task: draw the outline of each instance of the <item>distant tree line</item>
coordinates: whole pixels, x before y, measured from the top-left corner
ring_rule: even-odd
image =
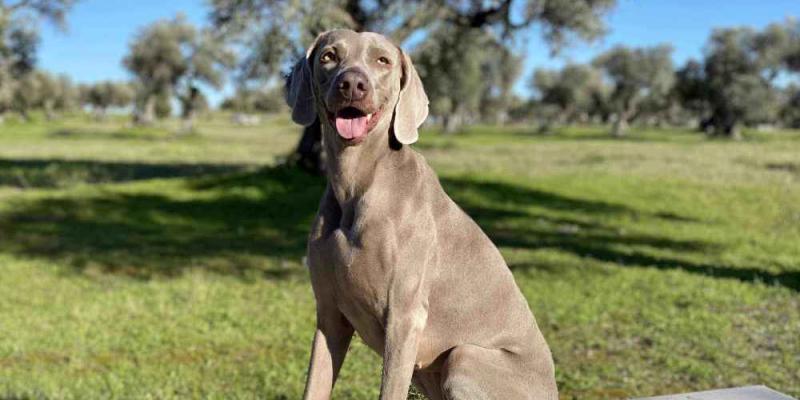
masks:
[[[592,40],[605,34],[604,16],[615,4],[615,0],[453,0],[350,0],[330,1],[210,0],[209,24],[198,28],[181,15],[142,27],[132,39],[122,65],[131,73],[131,81],[75,84],[68,78],[36,69],[40,22],[45,21],[62,28],[74,0],[0,0],[0,115],[12,112],[29,119],[31,111],[40,111],[50,119],[63,112],[88,111],[100,120],[112,109],[130,112],[133,123],[146,124],[179,113],[189,131],[197,114],[209,108],[206,90],[220,90],[230,81],[235,92],[221,102],[220,108],[239,113],[264,113],[284,111],[281,91],[283,74],[317,34],[334,27],[379,31],[402,43],[412,38],[411,54],[423,80],[431,102],[431,122],[441,124],[445,132],[456,132],[464,125],[478,122],[502,124],[511,122],[535,124],[545,133],[560,125],[576,123],[607,123],[613,135],[624,135],[629,124],[694,126],[712,136],[738,137],[742,127],[766,124],[798,128],[800,124],[800,22],[791,19],[757,30],[746,28],[717,29],[709,37],[703,56],[675,68],[670,45],[639,48],[617,46],[584,64],[568,64],[560,69],[537,69],[530,72],[530,98],[522,97],[512,89],[524,72],[522,58],[517,49],[536,27],[554,54],[574,40]],[[307,129],[298,147],[297,159],[319,168],[319,124]]]
[[[693,125],[712,136],[738,138],[742,127],[766,124],[800,129],[800,89],[796,78],[800,72],[800,22],[790,19],[783,22],[772,24],[760,32],[749,28],[728,28],[715,30],[709,39],[702,59],[689,61],[675,70],[671,60],[671,48],[667,45],[648,48],[617,47],[597,57],[588,65],[569,64],[560,70],[536,70],[530,83],[535,95],[520,114],[540,120],[544,131],[554,124],[594,121],[613,124],[612,132],[617,135],[624,135],[625,127],[632,122],[653,125]],[[778,84],[779,77],[785,77],[783,86]]]

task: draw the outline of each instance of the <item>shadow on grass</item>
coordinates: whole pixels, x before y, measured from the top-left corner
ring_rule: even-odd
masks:
[[[165,193],[157,191],[161,186],[139,190],[99,190],[88,194],[50,197],[20,202],[0,216],[0,251],[32,257],[62,260],[78,272],[96,271],[148,278],[155,276],[175,276],[190,268],[201,268],[220,273],[245,277],[255,273],[277,280],[304,273],[298,264],[304,254],[307,234],[324,187],[324,179],[280,166],[245,172],[231,172],[240,167],[218,166],[162,166],[79,162],[88,169],[105,170],[115,181],[212,174],[164,184]],[[748,282],[761,281],[800,290],[800,273],[791,271],[776,273],[759,268],[720,265],[692,261],[720,251],[716,244],[631,232],[600,222],[614,216],[679,223],[701,223],[694,219],[670,213],[646,213],[618,204],[572,197],[501,182],[487,182],[465,178],[444,178],[441,182],[449,194],[478,222],[498,246],[525,249],[554,249],[589,259],[620,265],[682,270],[703,275],[736,279]],[[17,161],[4,162],[38,169],[39,162]],[[517,269],[548,267],[521,263],[510,266]]]
[[[637,219],[659,219],[675,223],[699,223],[695,219],[671,213],[659,212],[647,214],[616,204],[584,199],[577,199],[537,190],[498,182],[481,182],[460,178],[449,178],[441,180],[449,194],[475,219],[498,246],[533,250],[538,249],[554,249],[581,257],[623,266],[632,266],[665,269],[678,269],[693,273],[716,277],[736,279],[747,282],[761,282],[783,286],[800,292],[800,271],[771,272],[761,268],[729,266],[691,261],[688,256],[707,255],[720,252],[717,244],[698,241],[690,241],[644,234],[629,233],[622,229],[595,222],[600,216],[625,215]],[[541,267],[532,263],[510,264],[511,269],[528,269]],[[567,211],[580,218],[555,216],[556,211]],[[543,208],[544,212],[528,211],[524,208],[533,205]]]
[[[698,132],[682,129],[677,129],[633,127],[623,136],[615,136],[611,134],[611,128],[603,126],[588,127],[574,126],[557,126],[548,131],[542,132],[537,126],[512,126],[500,131],[504,134],[518,138],[523,137],[536,138],[541,140],[562,141],[599,141],[622,142],[651,142],[655,143],[670,142],[698,142],[704,140],[705,136]],[[492,135],[497,133],[497,127],[487,127],[488,131],[484,132],[478,127],[475,133]],[[473,132],[467,132],[468,136]]]
[[[254,168],[248,165],[197,164],[179,163],[133,163],[54,159],[0,159],[0,186],[10,186],[22,188],[51,188],[64,187],[80,183],[101,183],[120,182],[161,178],[191,177],[242,171]]]
[[[79,272],[96,271],[148,278],[155,276],[175,276],[189,268],[202,268],[221,273],[243,276],[255,272],[271,278],[285,278],[304,271],[297,267],[304,253],[307,233],[324,186],[322,179],[284,168],[267,168],[259,171],[193,179],[188,182],[170,182],[173,193],[114,191],[102,191],[86,196],[50,197],[13,207],[12,212],[0,216],[0,251],[29,256],[62,260]],[[264,259],[268,256],[280,261],[274,265]]]

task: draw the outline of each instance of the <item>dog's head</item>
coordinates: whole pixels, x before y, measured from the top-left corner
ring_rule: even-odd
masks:
[[[393,131],[396,139],[402,144],[414,143],[418,137],[418,128],[428,115],[428,100],[419,77],[408,55],[382,35],[370,32],[360,33],[349,30],[332,30],[319,35],[301,60],[295,65],[287,83],[287,102],[292,109],[292,117],[295,122],[308,126],[319,116],[321,123],[338,133],[337,139],[347,145],[359,144],[368,138],[371,133]]]

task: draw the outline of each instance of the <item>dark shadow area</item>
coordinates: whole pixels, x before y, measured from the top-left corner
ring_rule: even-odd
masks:
[[[782,163],[768,163],[765,165],[766,169],[773,171],[786,172],[794,174],[800,176],[800,162],[797,163],[786,162]]]
[[[626,214],[636,219],[654,218],[676,223],[696,223],[701,222],[689,217],[664,212],[644,213],[620,205],[585,199],[573,198],[528,188],[496,182],[481,182],[458,178],[441,179],[445,189],[466,212],[475,219],[498,246],[533,250],[549,248],[566,252],[581,257],[623,266],[633,266],[663,269],[678,269],[693,273],[716,277],[736,279],[747,282],[761,281],[800,291],[800,271],[771,272],[764,268],[731,266],[695,262],[688,259],[694,256],[720,253],[719,245],[707,242],[678,240],[667,237],[627,232],[616,227],[594,222],[601,216]],[[527,263],[509,265],[513,269],[541,268],[555,272],[556,266],[541,266]],[[580,218],[555,217],[548,211],[571,211],[579,214]],[[531,204],[545,209],[549,212],[530,212],[519,210]],[[684,258],[662,254],[666,252],[689,256]]]
[[[50,197],[19,203],[0,216],[0,251],[26,256],[64,261],[77,272],[97,271],[143,278],[178,275],[187,269],[196,268],[243,277],[255,274],[274,279],[282,279],[305,273],[298,265],[305,253],[307,234],[324,187],[324,178],[310,175],[297,169],[274,167],[235,173],[236,166],[158,166],[134,164],[98,163],[88,168],[108,169],[120,179],[202,175],[167,187],[175,193],[153,191],[99,191],[91,195]],[[703,223],[692,218],[668,212],[647,212],[608,202],[567,196],[517,185],[464,178],[444,178],[442,183],[447,191],[481,226],[498,246],[525,249],[554,249],[585,258],[619,265],[682,270],[703,275],[736,279],[748,282],[761,281],[800,291],[800,271],[771,272],[766,268],[722,265],[694,260],[712,258],[722,250],[714,243],[684,240],[623,229],[611,222],[615,216],[644,221],[654,219],[676,224]],[[518,263],[510,266],[519,270],[534,268],[558,271],[558,267]],[[3,161],[8,165],[27,165],[24,161]],[[36,168],[40,162],[30,162],[31,168]]]
[[[667,130],[660,131],[649,128],[645,128],[644,134],[634,128],[627,134],[623,136],[614,136],[610,133],[610,129],[599,129],[591,131],[581,132],[571,132],[569,127],[556,128],[552,131],[546,132],[541,132],[537,127],[522,127],[509,129],[508,134],[513,136],[537,138],[541,140],[564,141],[597,141],[651,143],[688,142],[701,141],[706,137],[698,132],[681,131]]]
[[[123,129],[111,131],[101,131],[89,129],[78,129],[71,128],[67,129],[61,129],[55,130],[49,133],[47,137],[65,139],[111,139],[128,140],[132,139],[137,140],[163,140],[172,137],[167,135],[162,132],[156,130],[148,131],[146,127],[144,131],[142,128],[128,129]]]
[[[251,165],[239,164],[225,165],[221,164],[159,163],[136,163],[54,159],[0,159],[0,186],[10,186],[24,188],[46,188],[63,187],[78,183],[101,183],[120,182],[162,178],[191,177],[244,171],[255,168]]]
[[[102,192],[88,197],[55,197],[22,204],[11,212],[0,216],[0,251],[35,257],[63,260],[79,272],[87,270],[121,274],[142,278],[157,276],[174,276],[189,268],[202,268],[216,272],[243,276],[255,272],[271,278],[285,278],[305,271],[296,267],[305,253],[306,237],[324,187],[324,180],[298,170],[276,167],[257,171],[196,179],[176,195],[154,193]],[[286,260],[278,265],[266,265],[265,256]]]

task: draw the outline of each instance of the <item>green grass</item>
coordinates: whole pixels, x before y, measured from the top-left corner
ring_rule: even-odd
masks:
[[[201,122],[198,134],[181,136],[174,122],[150,129],[131,128],[118,118],[98,123],[75,117],[58,122],[0,126],[0,399],[77,398],[242,398],[293,399],[301,397],[314,320],[312,292],[302,262],[306,235],[325,181],[278,165],[295,143],[298,129],[279,116],[258,127],[235,127],[222,117]],[[446,190],[487,231],[504,254],[553,350],[563,399],[620,398],[760,383],[800,397],[800,133],[750,133],[743,142],[710,141],[688,131],[634,130],[628,139],[611,140],[602,128],[570,128],[551,136],[535,136],[531,127],[476,127],[455,138],[424,131],[418,147],[438,171]],[[335,398],[365,399],[378,397],[380,360],[356,340],[336,389]]]

